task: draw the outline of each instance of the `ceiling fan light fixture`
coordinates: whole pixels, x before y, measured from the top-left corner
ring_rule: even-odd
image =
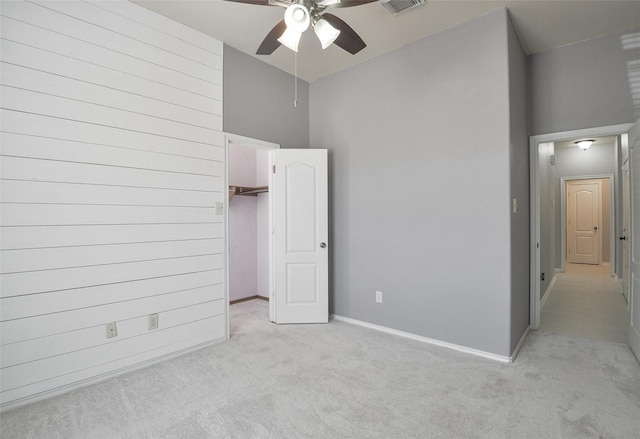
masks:
[[[284,33],[277,40],[282,44],[295,52],[298,52],[298,46],[302,33],[291,28],[288,26]]]
[[[288,30],[290,29],[302,33],[309,27],[310,23],[310,16],[309,11],[304,5],[298,4],[291,4],[286,10],[284,15],[284,19]]]
[[[317,20],[314,26],[314,30],[317,36],[321,43],[322,49],[325,49],[333,43],[337,38],[340,34],[341,31],[337,29],[324,19],[321,18]]]
[[[587,150],[595,141],[596,140],[588,139],[586,140],[582,140],[574,142],[579,148],[583,150]]]

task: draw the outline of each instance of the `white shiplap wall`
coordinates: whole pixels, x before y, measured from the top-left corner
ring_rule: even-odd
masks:
[[[1,117],[0,311],[1,351],[0,368],[1,402],[5,408],[82,382],[226,337],[223,215],[215,212],[216,201],[225,203],[222,119],[222,43],[131,3],[120,1],[1,1]],[[117,321],[118,337],[106,339],[105,323]],[[148,314],[159,313],[159,329],[148,331]]]

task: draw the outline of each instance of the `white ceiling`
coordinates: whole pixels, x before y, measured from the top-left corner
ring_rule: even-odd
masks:
[[[395,16],[391,15],[377,2],[349,8],[332,9],[331,12],[343,19],[363,38],[368,47],[354,56],[333,45],[323,51],[313,32],[309,30],[303,34],[298,53],[298,76],[310,82],[358,63],[430,35],[468,21],[502,7],[508,7],[526,53],[531,54],[616,32],[640,27],[640,1],[596,0],[522,0],[500,1],[468,0],[427,0],[426,4]],[[283,18],[284,8],[236,3],[220,0],[133,0],[138,4],[207,34],[243,52],[253,55],[268,32]],[[282,45],[272,55],[256,57],[284,71],[294,74],[294,53]]]
[[[615,140],[615,136],[607,136],[605,137],[582,137],[571,140],[563,141],[554,143],[554,148],[578,148],[574,141],[581,140],[591,139],[594,140],[593,146],[604,145],[610,145],[614,144]]]

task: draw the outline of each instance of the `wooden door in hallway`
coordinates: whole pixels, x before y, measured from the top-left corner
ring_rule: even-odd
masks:
[[[567,222],[566,226],[567,234],[567,261],[571,263],[600,264],[600,234],[599,227],[601,215],[600,199],[601,185],[600,180],[571,180],[566,182],[567,200]]]

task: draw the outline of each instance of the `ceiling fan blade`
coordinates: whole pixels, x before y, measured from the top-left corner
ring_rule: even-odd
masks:
[[[225,0],[225,1],[241,3],[255,5],[276,6],[280,6],[285,7],[290,6],[291,0]]]
[[[367,46],[359,36],[348,24],[338,17],[329,13],[324,13],[321,17],[330,23],[334,27],[341,31],[334,43],[351,54],[356,54]]]
[[[257,5],[269,5],[269,0],[227,0],[225,1],[242,3]]]
[[[282,35],[285,31],[287,26],[283,18],[270,32],[269,32],[257,50],[256,54],[261,55],[269,55],[273,53],[281,44],[278,40]]]
[[[379,1],[380,0],[325,0],[318,2],[318,6],[327,6],[331,7],[340,8],[351,7]]]

